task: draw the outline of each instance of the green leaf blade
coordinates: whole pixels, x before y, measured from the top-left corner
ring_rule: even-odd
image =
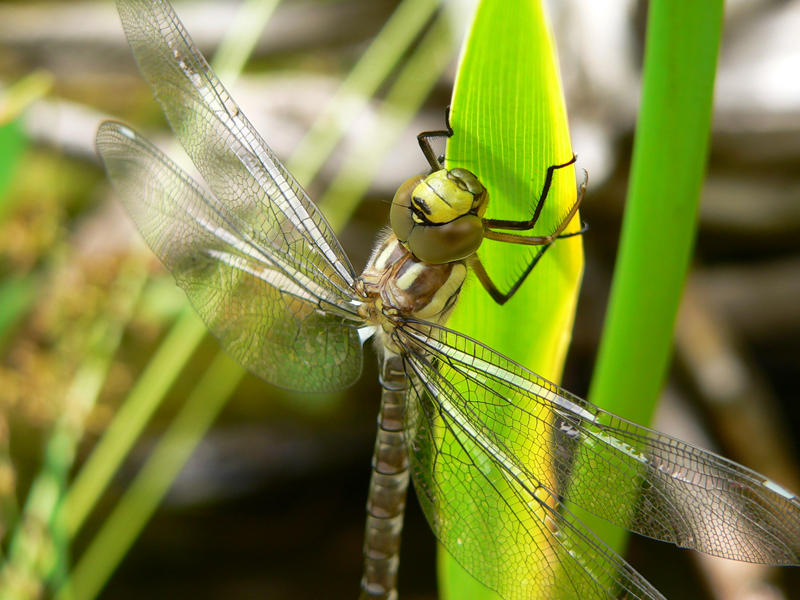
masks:
[[[540,197],[548,166],[565,163],[572,158],[563,94],[556,62],[552,36],[540,1],[510,2],[487,0],[480,3],[463,51],[451,108],[451,124],[455,133],[447,145],[447,168],[462,167],[474,172],[491,193],[487,218],[518,220],[530,219]],[[468,282],[450,325],[488,345],[551,380],[559,380],[571,333],[583,265],[582,240],[579,236],[557,241],[533,270],[522,287],[503,307],[495,303],[475,278]],[[501,291],[507,291],[542,248],[484,240],[478,254],[491,279]],[[548,235],[555,230],[575,203],[577,196],[574,167],[570,166],[556,171],[539,220],[530,235]],[[464,572],[447,553],[442,552],[438,563],[443,597],[485,599],[499,597]],[[546,479],[550,464],[531,453],[528,463]],[[581,225],[576,217],[565,231],[574,233]],[[533,555],[529,549],[521,548],[519,553]]]

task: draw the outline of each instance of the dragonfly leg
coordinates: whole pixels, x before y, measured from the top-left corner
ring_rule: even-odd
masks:
[[[584,234],[588,229],[588,225],[584,223],[579,231],[566,234],[562,232],[576,214],[585,193],[587,178],[585,177],[580,189],[577,199],[570,211],[553,233],[547,236],[528,237],[492,232],[497,235],[485,235],[485,238],[514,243],[521,243],[527,245],[540,245],[544,247],[536,255],[520,276],[506,293],[500,292],[488,275],[477,254],[474,254],[471,265],[482,286],[499,305],[505,304],[518,290],[549,247],[558,239],[562,239]]]
[[[447,106],[445,113],[446,130],[440,130],[421,132],[417,137],[420,146],[433,171],[437,171],[443,169],[443,164],[444,156],[437,157],[430,143],[431,138],[443,137],[448,138],[452,137],[454,133],[450,123],[450,107]]]
[[[575,163],[577,159],[577,155],[573,154],[572,158],[566,163],[551,166],[547,168],[545,179],[542,190],[534,210],[534,213],[530,220],[519,221],[496,219],[484,219],[484,224],[487,229],[502,229],[520,231],[529,231],[534,227],[540,216],[542,211],[552,183],[554,172],[559,169],[565,168]],[[581,189],[585,188],[588,178],[588,176],[584,170],[585,177]],[[583,194],[581,192],[577,204],[579,204]]]
[[[484,219],[484,224],[486,228],[484,231],[484,238],[504,242],[525,245],[548,245],[559,238],[566,237],[570,237],[575,234],[563,234],[563,231],[577,213],[584,196],[588,180],[588,175],[584,170],[584,180],[581,185],[575,202],[568,213],[562,220],[554,232],[545,236],[526,236],[496,231],[488,228],[487,223],[492,222],[496,223],[501,221],[495,220],[490,220]],[[538,217],[543,200],[539,201],[533,220],[529,222],[532,226]],[[510,221],[502,221],[503,223],[515,223]],[[577,234],[583,233],[583,228]]]
[[[500,291],[491,280],[477,255],[473,255],[471,266],[478,279],[484,288],[496,303],[502,306],[516,293],[536,265],[542,257],[551,244],[546,244],[536,255],[521,275],[506,293]],[[575,234],[569,234],[570,236]]]

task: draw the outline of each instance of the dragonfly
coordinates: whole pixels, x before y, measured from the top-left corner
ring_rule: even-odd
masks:
[[[497,291],[474,253],[486,237],[512,243],[533,224],[484,219],[489,194],[474,174],[462,169],[444,169],[431,148],[431,137],[451,134],[453,129],[420,134],[420,143],[434,173],[409,179],[398,191],[389,213],[393,229],[379,238],[364,271],[358,276],[324,217],[256,131],[212,71],[169,4],[163,0],[118,0],[119,14],[141,72],[153,89],[174,131],[207,184],[208,191],[140,135],[122,123],[106,122],[99,128],[95,144],[109,176],[133,221],[221,344],[243,366],[272,384],[309,393],[346,388],[360,377],[364,342],[372,337],[380,363],[382,394],[367,512],[361,600],[396,600],[400,539],[409,479],[437,539],[471,575],[507,600],[552,599],[662,599],[659,592],[570,513],[569,502],[635,533],[734,560],[793,566],[800,561],[800,501],[772,480],[729,460],[615,416],[562,389],[483,344],[444,326],[471,266],[494,299],[502,304],[513,291]],[[532,239],[546,250],[563,232],[563,223],[553,235]],[[553,172],[573,162],[552,166],[534,215],[537,219]]]

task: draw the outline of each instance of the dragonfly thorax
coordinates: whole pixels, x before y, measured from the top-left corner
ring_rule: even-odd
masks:
[[[443,169],[426,176],[416,176],[406,181],[398,190],[393,200],[391,212],[391,224],[393,231],[404,247],[420,260],[432,264],[440,264],[462,260],[477,251],[483,241],[484,227],[482,220],[488,204],[488,192],[473,173],[464,169]]]
[[[391,342],[389,338],[394,330],[398,318],[411,317],[443,325],[455,306],[467,272],[464,260],[435,265],[423,262],[406,249],[392,232],[388,231],[376,243],[366,267],[356,284],[356,289],[365,300],[359,311],[366,320],[379,328],[377,336],[379,345],[383,342],[391,351]]]

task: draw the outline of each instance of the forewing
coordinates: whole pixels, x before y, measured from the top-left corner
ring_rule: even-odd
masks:
[[[499,520],[518,538],[537,542],[550,539],[559,553],[559,536],[549,535],[542,518],[531,518],[531,509],[542,505],[540,493],[552,504],[556,497],[566,499],[619,526],[647,536],[732,559],[772,564],[797,564],[800,553],[800,506],[796,497],[760,475],[726,459],[616,417],[576,397],[473,340],[444,328],[409,324],[398,330],[411,370],[428,391],[414,388],[418,402],[407,410],[410,451],[416,477],[428,498],[429,516],[436,529],[455,521],[472,531],[484,520],[502,510]],[[471,558],[479,580],[483,564],[493,564],[478,552],[483,543],[490,549],[506,537],[487,532]],[[443,542],[455,554],[470,536],[445,532]],[[616,562],[604,558],[600,562],[611,581],[620,576]],[[476,499],[471,508],[449,509],[452,500],[469,495]],[[438,471],[463,470],[444,485]],[[536,563],[535,549],[526,560]],[[486,489],[495,490],[485,498]]]
[[[259,248],[273,247],[276,252],[284,253],[294,268],[319,285],[326,285],[339,291],[340,298],[347,299],[356,276],[331,228],[300,186],[278,160],[213,73],[168,3],[158,0],[117,0],[120,16],[140,70],[161,104],[173,130],[216,197],[215,209],[240,238]]]
[[[108,121],[98,131],[96,144],[104,165],[125,206],[150,247],[174,275],[179,286],[186,290],[189,300],[225,349],[248,369],[275,385],[303,391],[326,391],[346,387],[359,378],[362,363],[361,344],[357,327],[362,324],[356,313],[357,300],[354,295],[343,299],[341,291],[298,270],[296,266],[318,251],[304,240],[308,232],[298,231],[293,221],[274,213],[267,225],[273,240],[264,247],[256,247],[219,211],[219,202],[203,190],[163,154],[128,127]],[[291,245],[278,237],[293,240]]]

